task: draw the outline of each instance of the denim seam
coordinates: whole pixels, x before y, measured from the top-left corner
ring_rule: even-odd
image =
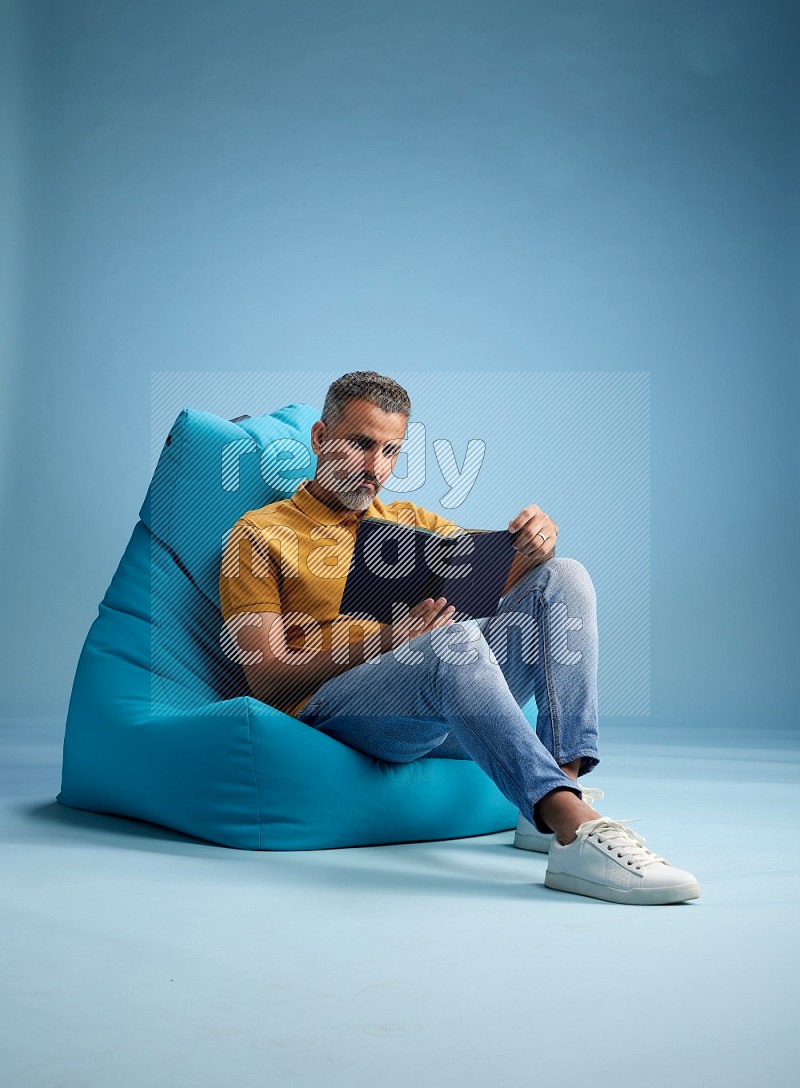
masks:
[[[560,727],[556,710],[556,705],[549,663],[550,659],[549,612],[549,603],[545,596],[541,593],[542,639],[543,660],[542,665],[544,673],[550,713],[550,721],[553,738],[554,758],[558,763],[561,751],[560,734]]]
[[[587,749],[577,749],[573,754],[567,756],[564,760],[564,762],[570,762],[579,757],[579,756],[584,757],[594,758],[599,760],[599,754],[597,750]]]
[[[582,750],[564,759],[564,763],[568,763],[572,762],[576,759],[580,759],[580,763],[578,773],[579,776],[588,774],[600,764],[600,759],[597,752]],[[591,761],[588,767],[583,770],[584,760]]]

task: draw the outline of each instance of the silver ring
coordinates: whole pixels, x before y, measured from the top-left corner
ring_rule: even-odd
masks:
[[[543,543],[546,543],[547,537],[540,531],[535,535],[538,535],[542,537],[543,541]]]

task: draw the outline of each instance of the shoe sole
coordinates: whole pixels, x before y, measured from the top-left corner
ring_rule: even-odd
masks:
[[[700,897],[700,890],[698,882],[694,881],[668,888],[644,889],[635,888],[628,890],[606,886],[569,874],[546,871],[544,881],[545,886],[555,890],[564,891],[612,902],[635,905],[664,905],[682,902]]]
[[[513,845],[518,848],[547,854],[549,851],[549,846],[553,836],[549,836],[544,842],[531,836],[516,831]]]

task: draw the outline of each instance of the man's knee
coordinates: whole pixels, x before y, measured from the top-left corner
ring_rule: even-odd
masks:
[[[593,582],[587,568],[578,560],[568,557],[555,557],[547,562],[552,565],[553,572],[560,581],[588,593],[594,594],[595,590]]]
[[[570,557],[554,557],[538,565],[525,573],[511,592],[515,590],[522,594],[526,588],[538,588],[548,592],[557,589],[588,596],[594,599],[596,595],[595,588],[587,568],[579,561]]]

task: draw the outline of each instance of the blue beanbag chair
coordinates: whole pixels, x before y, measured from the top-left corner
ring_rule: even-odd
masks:
[[[518,811],[473,760],[429,757],[401,764],[377,760],[319,732],[250,695],[242,668],[222,652],[218,584],[222,549],[232,525],[244,512],[290,496],[302,478],[314,476],[316,460],[310,448],[310,428],[319,415],[311,405],[293,403],[270,414],[230,421],[205,412],[183,409],[170,430],[132,535],[88,633],[78,661],[68,709],[59,802],[73,808],[138,818],[222,845],[244,849],[303,850],[441,839],[490,833],[515,827]]]

